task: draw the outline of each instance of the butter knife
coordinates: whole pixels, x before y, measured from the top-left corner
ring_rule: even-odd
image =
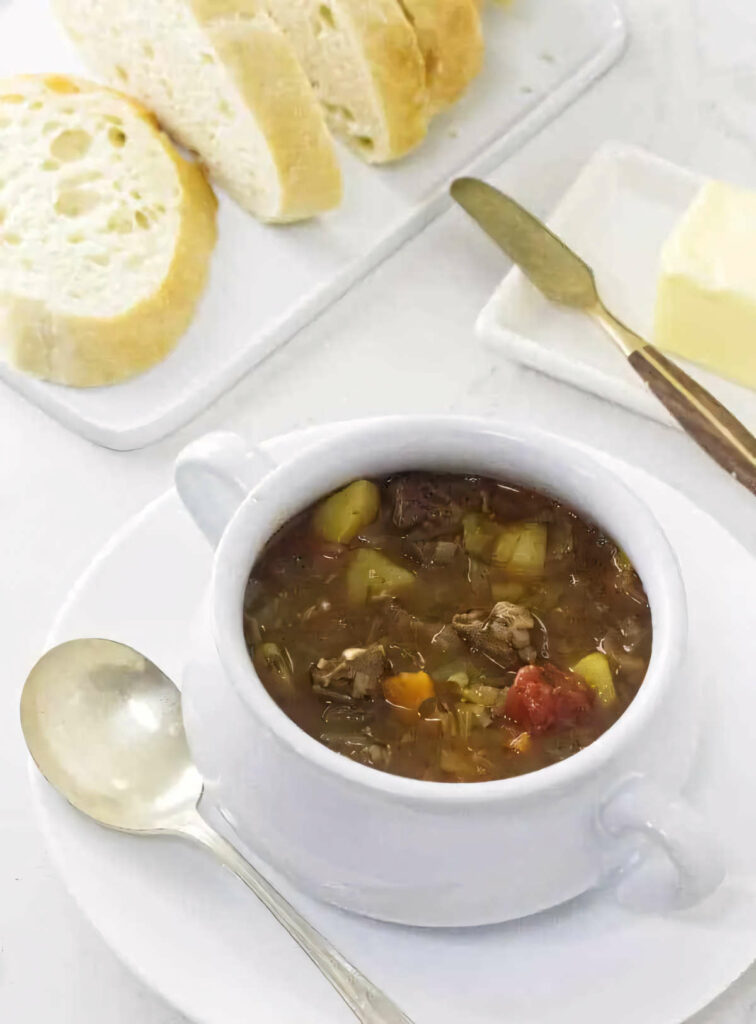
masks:
[[[541,222],[512,199],[486,183],[474,178],[460,178],[451,187],[451,195],[549,300],[583,311],[601,325],[622,351],[635,371],[691,438],[756,497],[756,439],[739,420],[704,388],[658,350],[617,319],[604,305],[598,293],[593,271]]]

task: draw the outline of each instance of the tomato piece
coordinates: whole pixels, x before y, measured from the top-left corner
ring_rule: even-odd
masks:
[[[565,725],[573,724],[587,712],[591,709],[593,702],[591,693],[583,687],[572,683],[568,686],[560,686],[554,689],[554,696],[557,702],[557,718],[560,724]]]
[[[554,699],[553,687],[547,683],[540,667],[534,666],[526,666],[518,672],[515,681],[508,694],[503,710],[507,717],[534,733],[544,732],[552,726],[556,719],[556,703]]]
[[[557,724],[561,725],[574,723],[579,717],[587,712],[593,705],[595,696],[594,691],[572,672],[565,672],[548,663],[541,667],[545,678],[554,688],[553,692],[556,703],[556,712]]]
[[[592,707],[592,695],[574,675],[563,672],[551,664],[539,666],[529,665],[519,670],[502,709],[506,716],[532,733],[536,734],[572,725]]]

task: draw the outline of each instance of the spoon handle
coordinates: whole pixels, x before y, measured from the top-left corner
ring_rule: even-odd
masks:
[[[379,989],[337,950],[284,899],[272,885],[228,842],[197,814],[177,830],[212,852],[218,860],[241,880],[253,892],[294,939],[332,985],[362,1024],[414,1024],[411,1020]]]

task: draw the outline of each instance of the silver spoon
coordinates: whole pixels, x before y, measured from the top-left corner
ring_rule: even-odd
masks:
[[[191,758],[184,731],[179,690],[152,662],[128,646],[104,639],[68,641],[45,654],[28,675],[21,698],[21,725],[30,754],[47,781],[77,809],[106,827],[140,835],[174,835],[190,839],[206,848],[251,889],[321,971],[363,1024],[413,1024],[407,1016],[334,948],[230,844],[207,824],[197,811],[204,784]]]

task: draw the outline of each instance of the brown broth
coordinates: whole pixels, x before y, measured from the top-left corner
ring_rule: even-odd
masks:
[[[485,781],[516,776],[557,762],[590,744],[621,716],[642,684],[651,652],[651,615],[640,580],[612,538],[562,504],[536,492],[484,478],[417,473],[374,481],[381,500],[376,518],[345,545],[318,537],[313,518],[317,505],[296,516],[271,539],[253,569],[244,603],[245,638],[260,678],[274,701],[306,732],[338,753],[375,768],[415,779],[442,782]],[[499,598],[533,615],[524,649],[502,646],[494,655],[461,636],[451,619],[473,608],[488,616]],[[492,565],[490,552],[474,558],[465,547],[464,517],[478,516],[486,538],[490,530],[500,554],[513,536],[523,545],[522,523],[539,542],[546,535],[545,560],[524,570],[515,559]],[[347,583],[357,550],[376,550],[413,576],[412,582],[391,592],[373,574],[369,598],[357,602]],[[426,672],[435,691],[416,709],[397,706],[385,698],[391,678],[402,672]],[[584,655],[605,654],[617,699],[604,705],[593,686],[570,671]],[[357,681],[339,677],[338,666],[316,667],[330,661],[346,665],[341,652],[369,648],[373,662],[385,659],[381,671],[359,671]],[[484,616],[486,645],[497,625]],[[420,521],[410,497],[422,494]],[[563,675],[543,676],[543,665],[556,667]],[[319,686],[316,680],[336,668],[336,677]],[[529,662],[540,670],[520,673]],[[467,543],[475,549],[477,533]]]

